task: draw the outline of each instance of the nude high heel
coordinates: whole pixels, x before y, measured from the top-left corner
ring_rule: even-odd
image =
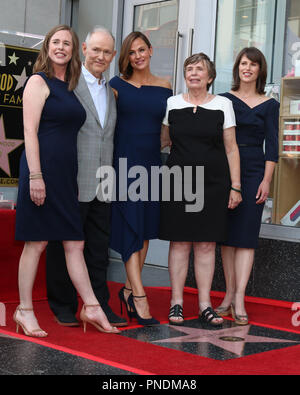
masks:
[[[121,332],[115,327],[112,327],[112,330],[106,330],[97,322],[88,318],[85,311],[87,307],[100,307],[99,303],[94,305],[83,305],[80,315],[80,319],[81,319],[83,323],[83,327],[84,333],[86,333],[86,329],[87,323],[91,324],[92,325],[99,331],[103,333],[106,333],[117,334]]]
[[[248,315],[240,315],[236,314],[235,306],[232,302],[231,309],[232,316],[236,324],[242,326],[248,325],[249,321]]]
[[[19,321],[16,316],[18,311],[33,311],[33,309],[31,308],[22,308],[19,306],[18,306],[15,311],[14,315],[13,316],[13,320],[15,321],[16,325],[16,333],[19,333],[19,327],[21,327],[25,335],[31,337],[36,337],[40,338],[47,337],[48,335],[45,331],[40,328],[33,329],[31,332],[26,328],[24,324]],[[37,332],[43,332],[43,334],[38,335]]]
[[[229,307],[224,307],[220,306],[214,309],[217,314],[221,317],[228,316],[230,315],[232,310],[231,309],[231,305],[227,306]]]

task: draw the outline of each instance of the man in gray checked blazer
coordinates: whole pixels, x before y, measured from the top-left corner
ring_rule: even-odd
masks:
[[[115,44],[114,39],[110,32],[102,27],[95,27],[88,35],[82,47],[85,58],[79,82],[75,90],[76,95],[86,110],[87,118],[78,135],[78,177],[79,199],[85,236],[85,245],[84,254],[93,289],[98,300],[110,323],[115,326],[122,326],[127,325],[127,321],[123,318],[116,315],[111,309],[108,303],[109,299],[109,291],[107,285],[107,276],[110,224],[110,204],[102,201],[99,192],[99,180],[95,177],[100,166],[112,165],[114,132],[116,120],[116,106],[115,99],[112,89],[106,82],[103,74],[108,68],[116,53],[114,49]],[[78,322],[75,317],[78,307],[77,294],[69,278],[66,268],[63,248],[60,242],[50,242],[47,249],[47,291],[49,304],[59,324],[67,326],[78,326]]]

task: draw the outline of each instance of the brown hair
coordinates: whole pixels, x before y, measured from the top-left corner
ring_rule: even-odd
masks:
[[[238,55],[235,62],[233,69],[233,81],[232,90],[237,91],[240,86],[239,67],[242,57],[245,56],[251,61],[259,64],[260,69],[258,77],[256,83],[256,90],[258,94],[265,94],[265,88],[267,77],[267,63],[265,57],[262,52],[258,49],[254,47],[247,48],[242,49]]]
[[[40,72],[44,72],[48,78],[54,78],[54,72],[51,61],[48,55],[49,45],[51,39],[53,35],[59,31],[63,31],[64,30],[69,31],[72,37],[72,42],[73,46],[72,53],[72,57],[67,66],[66,75],[66,81],[69,85],[68,88],[70,91],[75,89],[78,83],[81,72],[81,62],[79,52],[79,41],[77,36],[75,32],[69,26],[65,25],[56,26],[48,32],[44,40],[43,44],[33,68],[34,73]]]
[[[188,65],[193,64],[199,63],[200,62],[204,63],[207,69],[209,77],[209,78],[213,80],[211,82],[207,84],[207,89],[208,91],[210,87],[214,81],[216,77],[216,71],[215,66],[214,64],[206,54],[202,53],[198,53],[191,56],[185,60],[184,65],[184,78],[186,74],[186,69]]]
[[[150,50],[151,44],[148,38],[141,32],[136,31],[131,33],[124,39],[122,45],[119,58],[119,70],[120,72],[126,80],[131,78],[129,77],[131,77],[133,73],[133,69],[131,65],[130,66],[129,55],[130,51],[133,41],[134,41],[139,38],[143,40]]]

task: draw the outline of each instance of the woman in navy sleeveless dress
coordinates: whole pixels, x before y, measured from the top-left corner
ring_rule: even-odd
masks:
[[[77,186],[77,135],[86,117],[85,111],[73,92],[78,82],[81,70],[81,64],[79,56],[79,44],[77,36],[68,26],[60,25],[51,30],[46,37],[34,68],[35,74],[29,79],[24,91],[23,100],[25,151],[22,156],[20,164],[20,175],[16,217],[16,239],[26,241],[19,263],[19,281],[20,303],[13,316],[18,329],[20,325],[26,335],[36,337],[44,337],[48,334],[40,328],[33,312],[32,301],[32,289],[39,260],[48,240],[63,240],[67,266],[72,281],[85,304],[80,315],[85,328],[87,321],[101,331],[118,333],[109,323],[92,290],[83,254],[84,240],[79,208]]]
[[[16,240],[32,241],[55,240],[84,240],[79,208],[77,180],[77,134],[86,117],[85,111],[73,92],[68,90],[68,83],[55,78],[48,79],[44,73],[37,73],[45,80],[50,92],[42,112],[38,135],[39,142],[41,169],[46,186],[46,198],[43,205],[37,206],[31,201],[29,186],[29,171],[25,151],[23,152],[20,163],[20,172],[17,207],[16,226]]]
[[[160,203],[150,201],[151,187],[150,180],[151,166],[161,166],[160,153],[160,134],[168,97],[173,94],[168,82],[152,75],[150,71],[150,58],[152,54],[152,47],[148,40],[142,33],[134,32],[127,37],[123,43],[119,62],[122,78],[115,77],[109,82],[117,95],[117,121],[114,146],[114,167],[116,174],[116,201],[112,203],[111,248],[120,253],[125,264],[128,279],[124,288],[120,289],[119,297],[126,307],[128,312],[137,309],[140,323],[144,325],[151,325],[158,322],[151,317],[141,279],[141,272],[147,252],[149,239],[158,239]],[[147,172],[145,181],[149,188],[147,195],[149,201],[140,200],[134,201],[127,195],[134,179],[127,178],[126,162],[128,171],[134,166],[142,166]],[[130,304],[134,306],[129,308],[127,302],[131,289],[133,293]],[[120,182],[127,182],[127,187],[119,189]],[[119,170],[121,160],[123,163]],[[123,178],[124,170],[126,179]]]
[[[257,49],[252,47],[242,50],[236,60],[233,73],[234,77],[234,85],[232,91],[223,95],[232,101],[237,123],[236,137],[239,147],[241,162],[241,186],[243,201],[235,210],[229,211],[229,229],[228,238],[222,249],[222,256],[226,281],[226,296],[221,305],[217,310],[219,314],[226,315],[231,311],[237,324],[245,325],[249,322],[244,305],[245,292],[254,261],[254,252],[258,245],[258,241],[264,204],[269,192],[275,165],[278,159],[278,132],[279,104],[276,100],[265,97],[264,92],[267,74],[267,65],[263,54]]]

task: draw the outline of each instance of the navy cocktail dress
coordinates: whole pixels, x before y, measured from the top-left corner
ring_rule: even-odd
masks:
[[[257,248],[263,210],[264,204],[256,204],[256,197],[259,186],[263,179],[265,170],[265,161],[278,162],[278,132],[279,110],[280,104],[274,99],[270,99],[252,108],[233,94],[229,93],[222,94],[232,101],[237,123],[236,132],[236,139],[239,146],[241,165],[241,185],[243,202],[233,210],[229,210],[229,229],[228,238],[225,245],[243,248]]]
[[[73,91],[68,91],[68,83],[55,78],[49,79],[42,73],[38,73],[45,81],[49,87],[50,93],[45,103],[41,116],[38,133],[41,169],[46,188],[46,197],[44,205],[40,206],[35,205],[30,198],[29,183],[29,171],[25,151],[23,152],[20,162],[20,170],[16,217],[16,240],[33,241],[68,240],[84,240],[81,218],[79,208],[77,178],[77,135],[86,117],[86,112],[76,97]]]
[[[110,247],[121,255],[125,263],[133,253],[142,249],[144,241],[158,238],[160,211],[160,201],[151,201],[151,186],[150,175],[152,166],[161,166],[160,147],[160,138],[162,122],[166,110],[167,100],[172,94],[171,90],[163,87],[155,86],[143,86],[138,88],[117,76],[110,81],[110,86],[118,91],[117,108],[117,121],[114,144],[114,167],[116,174],[116,201],[112,201],[111,238]],[[135,166],[140,166],[146,170],[146,179],[143,185],[148,184],[148,199],[139,199],[134,202],[130,196],[125,197],[130,189],[130,185],[135,182],[139,175],[134,178],[127,178],[127,172]],[[119,187],[125,183],[127,183],[127,187]]]

